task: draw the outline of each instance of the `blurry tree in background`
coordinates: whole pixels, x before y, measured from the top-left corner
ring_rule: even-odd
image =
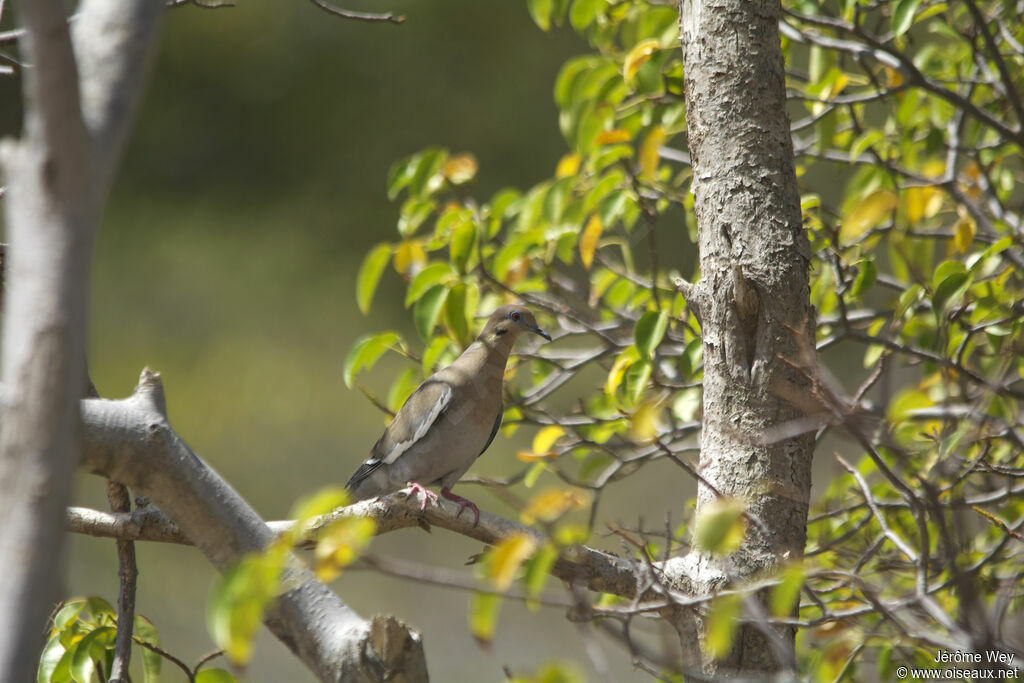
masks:
[[[400,201],[398,234],[366,255],[355,286],[358,306],[368,313],[386,268],[399,272],[416,337],[391,330],[361,338],[345,361],[348,384],[391,351],[409,360],[386,390],[365,389],[376,405],[392,413],[424,377],[453,359],[473,338],[476,318],[508,300],[526,301],[557,339],[552,346],[523,352],[510,370],[503,432],[528,431],[534,439],[518,473],[503,481],[476,479],[521,509],[517,523],[485,514],[476,528],[455,517],[453,505],[428,510],[427,521],[494,545],[478,560],[479,580],[365,551],[360,563],[385,573],[467,589],[471,631],[481,642],[502,638],[497,619],[502,597],[567,607],[598,673],[617,655],[664,681],[741,672],[829,680],[891,677],[898,666],[932,667],[939,651],[980,653],[986,670],[1019,666],[1024,528],[1024,269],[1024,155],[1024,3],[997,0],[860,2],[684,2],[680,12],[656,1],[529,0],[530,13],[544,31],[567,23],[593,46],[593,53],[567,61],[554,86],[560,126],[569,147],[551,179],[477,198],[474,182],[488,173],[471,153],[431,148],[396,163],[388,177],[389,194]],[[323,575],[353,560],[368,531],[346,519],[373,515],[381,532],[418,523],[415,506],[395,496],[312,521],[335,500],[329,494],[306,505],[294,527],[322,538],[315,564]],[[61,610],[41,666],[57,681],[75,660],[87,677],[113,646],[112,610],[96,600]],[[696,503],[667,498],[664,525],[603,521],[601,512],[622,485],[663,459],[677,465],[681,483],[699,481]],[[810,452],[832,433],[844,455],[817,448],[819,459],[835,457],[844,470],[809,500]],[[276,593],[256,565],[228,572],[262,606]],[[781,108],[776,26],[781,34],[792,148],[777,139]],[[683,229],[700,250],[700,267],[674,267],[681,259],[662,248]],[[221,614],[252,624],[252,601],[235,600]],[[622,655],[601,649],[597,636],[623,643]],[[271,568],[283,563],[281,544],[273,544]],[[228,624],[224,643],[244,649]],[[546,580],[550,573],[566,582],[564,593]],[[620,556],[596,549],[612,539]]]

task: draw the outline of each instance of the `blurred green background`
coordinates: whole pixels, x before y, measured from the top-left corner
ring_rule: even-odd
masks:
[[[172,423],[184,439],[268,519],[283,518],[296,498],[327,483],[343,483],[384,427],[383,416],[341,379],[342,360],[360,333],[392,327],[413,334],[395,273],[386,276],[369,319],[355,310],[354,273],[369,246],[395,236],[397,209],[385,196],[385,173],[394,160],[432,144],[474,153],[480,162],[476,193],[481,198],[506,185],[525,187],[550,175],[565,149],[551,92],[560,63],[588,47],[570,31],[540,32],[530,21],[524,1],[392,2],[345,7],[406,14],[405,25],[363,24],[331,17],[307,2],[251,2],[216,11],[187,6],[167,12],[153,78],[100,231],[94,262],[89,360],[92,377],[103,397],[126,397],[145,365],[163,373]],[[519,604],[505,603],[495,644],[487,651],[477,646],[466,628],[467,594],[350,571],[334,584],[340,596],[363,615],[391,612],[422,629],[433,681],[499,681],[504,667],[525,674],[550,657],[572,659],[589,669],[576,628],[558,611],[532,615]],[[139,611],[154,620],[167,650],[188,662],[213,648],[205,627],[205,604],[215,572],[193,548],[139,544]],[[481,545],[442,531],[406,530],[374,541],[373,551],[458,570]],[[116,557],[112,541],[71,538],[67,592],[116,598]],[[246,681],[312,680],[305,668],[265,633]],[[18,133],[19,82],[0,78],[0,133]],[[512,445],[499,439],[476,471],[507,476],[518,469]],[[106,509],[102,480],[80,476],[76,503]],[[647,680],[631,670],[627,653],[604,641],[617,680]],[[690,483],[676,472],[666,479],[660,510],[683,501],[676,486]],[[495,514],[515,514],[490,494],[468,486],[464,492]],[[381,392],[400,364],[391,358],[365,380]],[[615,492],[620,502],[644,491],[640,482],[625,481]],[[185,679],[167,665],[165,680]]]

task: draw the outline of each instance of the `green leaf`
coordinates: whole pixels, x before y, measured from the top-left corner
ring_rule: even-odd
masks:
[[[140,646],[139,651],[142,663],[145,683],[157,683],[162,666],[163,658],[156,652]],[[142,615],[136,614],[134,620],[134,637],[156,646],[160,646],[160,639],[157,630],[150,620]]]
[[[105,658],[105,651],[113,642],[117,631],[112,627],[101,627],[87,633],[76,645],[71,658],[71,671],[73,680],[79,683],[90,683],[95,670],[95,662]]]
[[[742,501],[734,498],[719,498],[703,506],[696,521],[694,540],[696,547],[716,555],[728,555],[741,544],[745,534],[745,523],[743,517],[746,508]]]
[[[433,338],[423,353],[422,362],[423,374],[428,377],[436,371],[445,355],[449,355],[449,362],[454,359],[454,355],[451,351],[451,340],[443,336]]]
[[[725,657],[731,650],[735,634],[739,624],[739,615],[742,604],[742,594],[729,594],[717,597],[712,601],[704,643],[708,654],[713,659],[719,659]]]
[[[533,488],[540,476],[547,468],[546,464],[542,460],[531,464],[524,477],[524,485],[528,488]]]
[[[432,213],[437,204],[432,200],[427,200],[410,197],[402,206],[397,227],[400,234],[404,237],[408,237],[415,233],[423,223]]]
[[[933,292],[932,297],[933,307],[938,314],[960,289],[966,286],[969,277],[964,265],[957,261],[945,261],[937,267],[933,280]]]
[[[400,343],[401,337],[396,333],[391,331],[377,334],[365,336],[359,339],[346,357],[343,368],[343,375],[346,386],[352,387],[355,375],[363,369],[369,370],[386,351]]]
[[[554,6],[554,0],[528,0],[527,4],[530,15],[538,27],[543,31],[549,31],[551,26],[551,16]]]
[[[878,659],[877,664],[880,680],[894,680],[893,671],[894,667],[892,661],[893,647],[890,643],[885,643],[879,648],[878,655]]]
[[[535,600],[539,597],[550,576],[550,570],[558,557],[558,550],[553,544],[547,543],[534,554],[527,563],[523,579],[529,599]]]
[[[428,148],[413,157],[410,167],[410,178],[408,184],[411,196],[423,197],[431,195],[444,186],[444,180],[440,173],[442,167],[448,156],[448,151],[440,148]]]
[[[892,13],[891,24],[894,37],[898,37],[904,34],[909,30],[913,23],[915,13],[922,0],[896,0]]]
[[[96,619],[98,621],[105,617],[112,621],[116,620],[116,612],[108,601],[98,596],[91,596],[86,599],[86,607]]]
[[[435,263],[425,267],[413,278],[408,287],[404,304],[407,309],[420,298],[427,290],[436,285],[443,283],[455,275],[450,264],[446,263]]]
[[[412,156],[400,160],[392,164],[388,172],[387,179],[388,198],[391,200],[395,199],[398,195],[410,182],[415,171],[416,156]]]
[[[358,307],[364,315],[369,313],[371,302],[383,272],[391,258],[392,248],[390,244],[383,243],[374,247],[366,256],[358,271],[356,287],[356,298]]]
[[[284,554],[248,555],[222,575],[215,583],[207,608],[208,629],[217,645],[225,650],[230,661],[238,665],[246,664],[251,657],[253,640],[260,625],[265,608],[277,592]]]
[[[229,672],[223,669],[215,668],[217,669],[203,669],[198,672],[195,677],[195,683],[237,683],[237,679]]]
[[[645,390],[653,368],[653,361],[649,358],[642,358],[630,366],[626,372],[626,378],[627,394],[630,400],[634,404],[639,402]]]
[[[859,271],[855,279],[851,288],[851,295],[854,297],[859,297],[874,285],[877,280],[877,269],[873,259],[864,259],[858,263]]]
[[[59,633],[55,633],[49,640],[40,655],[39,664],[37,671],[37,683],[50,683],[52,677],[57,667],[65,653],[65,649],[60,641]]]
[[[54,627],[60,632],[65,631],[79,616],[82,611],[86,606],[86,601],[83,599],[77,599],[68,602],[61,607],[54,619]]]
[[[471,331],[470,323],[478,298],[475,289],[461,283],[449,290],[445,305],[445,323],[452,335],[462,347],[468,346],[471,340]],[[473,311],[469,311],[469,306],[472,302]]]
[[[799,596],[804,580],[804,572],[802,566],[794,565],[785,569],[780,576],[780,583],[775,586],[772,592],[770,605],[773,615],[779,618],[787,617],[791,614],[798,603]]]
[[[501,596],[493,594],[475,593],[470,600],[469,615],[469,625],[470,631],[475,638],[484,643],[490,643],[493,639],[496,628],[501,602]]]
[[[439,284],[430,288],[416,303],[413,310],[414,324],[421,337],[425,340],[430,338],[435,327],[448,295],[448,289],[445,285]]]
[[[653,358],[655,350],[662,340],[667,330],[668,322],[668,311],[650,311],[643,314],[636,324],[634,330],[634,336],[635,346],[641,354],[649,358]]]
[[[465,273],[467,265],[473,252],[473,247],[476,241],[477,233],[477,224],[472,220],[466,220],[457,224],[452,233],[450,245],[450,260],[459,273]]]
[[[581,33],[595,21],[602,5],[606,4],[604,0],[575,0],[569,14],[570,23],[576,32]]]
[[[387,400],[387,408],[393,412],[397,412],[404,403],[416,388],[420,382],[420,376],[418,372],[412,368],[406,368],[393,382],[389,390]]]

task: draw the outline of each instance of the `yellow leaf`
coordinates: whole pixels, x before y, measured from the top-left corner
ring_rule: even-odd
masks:
[[[521,521],[525,524],[532,524],[539,520],[548,522],[553,521],[572,510],[582,509],[588,502],[584,494],[576,489],[566,488],[553,488],[539,493],[532,498],[521,514]]]
[[[632,136],[630,132],[624,129],[617,128],[615,129],[602,131],[595,137],[595,144],[602,145],[629,142]]]
[[[552,425],[543,428],[538,432],[533,440],[532,447],[534,453],[540,454],[544,454],[549,452],[555,443],[565,432],[561,426],[556,425]]]
[[[583,231],[579,244],[579,248],[581,260],[586,270],[590,270],[593,260],[595,251],[600,238],[603,232],[603,225],[599,215],[594,214],[589,219]]]
[[[659,48],[659,44],[657,40],[653,39],[647,39],[637,44],[627,55],[624,61],[623,68],[623,77],[627,84],[632,80],[636,73],[651,57]]]
[[[634,442],[643,443],[651,442],[659,433],[661,426],[662,405],[660,400],[644,402],[632,415],[630,421],[630,437]]]
[[[976,162],[972,160],[964,167],[963,176],[966,181],[966,191],[969,197],[973,199],[978,199],[982,193],[980,181],[982,175],[982,171],[980,167]]]
[[[330,581],[337,577],[343,569],[357,559],[369,543],[376,530],[376,523],[371,519],[362,517],[341,518],[328,526],[320,536],[314,552],[316,576],[322,581]]]
[[[445,161],[442,167],[442,174],[452,185],[460,185],[470,181],[476,175],[478,168],[478,163],[474,155],[467,153],[461,153],[450,157]]]
[[[883,68],[886,79],[886,86],[890,89],[898,87],[903,84],[903,77],[899,70],[887,66]]]
[[[879,224],[898,204],[898,199],[893,192],[886,190],[881,190],[873,193],[854,206],[844,219],[840,231],[841,238],[845,241],[850,241],[854,240]]]
[[[521,461],[530,463],[543,461],[551,457],[553,454],[549,452],[537,453],[525,450],[521,450],[517,452],[516,457]]]
[[[575,153],[571,153],[563,156],[558,163],[556,169],[556,178],[563,178],[573,176],[578,172],[582,159],[580,155]]]
[[[628,347],[618,357],[608,375],[605,386],[605,393],[609,396],[613,396],[622,380],[625,372],[632,363],[636,361],[639,357],[635,347]]]
[[[659,159],[659,149],[667,138],[664,130],[661,126],[655,125],[642,144],[639,151],[639,163],[641,171],[641,179],[648,183],[653,182],[658,167]]]
[[[911,187],[906,190],[905,195],[907,217],[911,224],[915,224],[926,218],[934,216],[942,206],[943,193],[933,186],[925,186],[923,187]]]
[[[405,240],[397,247],[393,261],[394,268],[398,273],[409,277],[419,271],[426,262],[427,258],[426,252],[420,242],[411,240]]]
[[[830,90],[829,96],[834,97],[838,96],[850,82],[848,75],[844,73],[840,73],[836,78],[829,90]]]
[[[516,572],[523,562],[529,558],[537,547],[537,541],[530,535],[523,533],[516,533],[500,541],[491,552],[487,568],[488,575],[495,588],[501,591],[508,589],[515,577]]]
[[[923,164],[921,170],[921,175],[930,179],[937,179],[944,175],[946,166],[945,160],[939,159],[930,159]]]
[[[976,232],[976,225],[974,220],[970,216],[966,216],[959,219],[955,225],[953,245],[958,252],[965,255],[973,242]]]

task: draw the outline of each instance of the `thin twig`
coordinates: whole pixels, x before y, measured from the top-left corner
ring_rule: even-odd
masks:
[[[365,22],[403,24],[407,18],[403,15],[396,15],[392,12],[382,13],[370,13],[351,11],[335,7],[321,0],[310,0],[319,8],[331,14],[347,19]]]

